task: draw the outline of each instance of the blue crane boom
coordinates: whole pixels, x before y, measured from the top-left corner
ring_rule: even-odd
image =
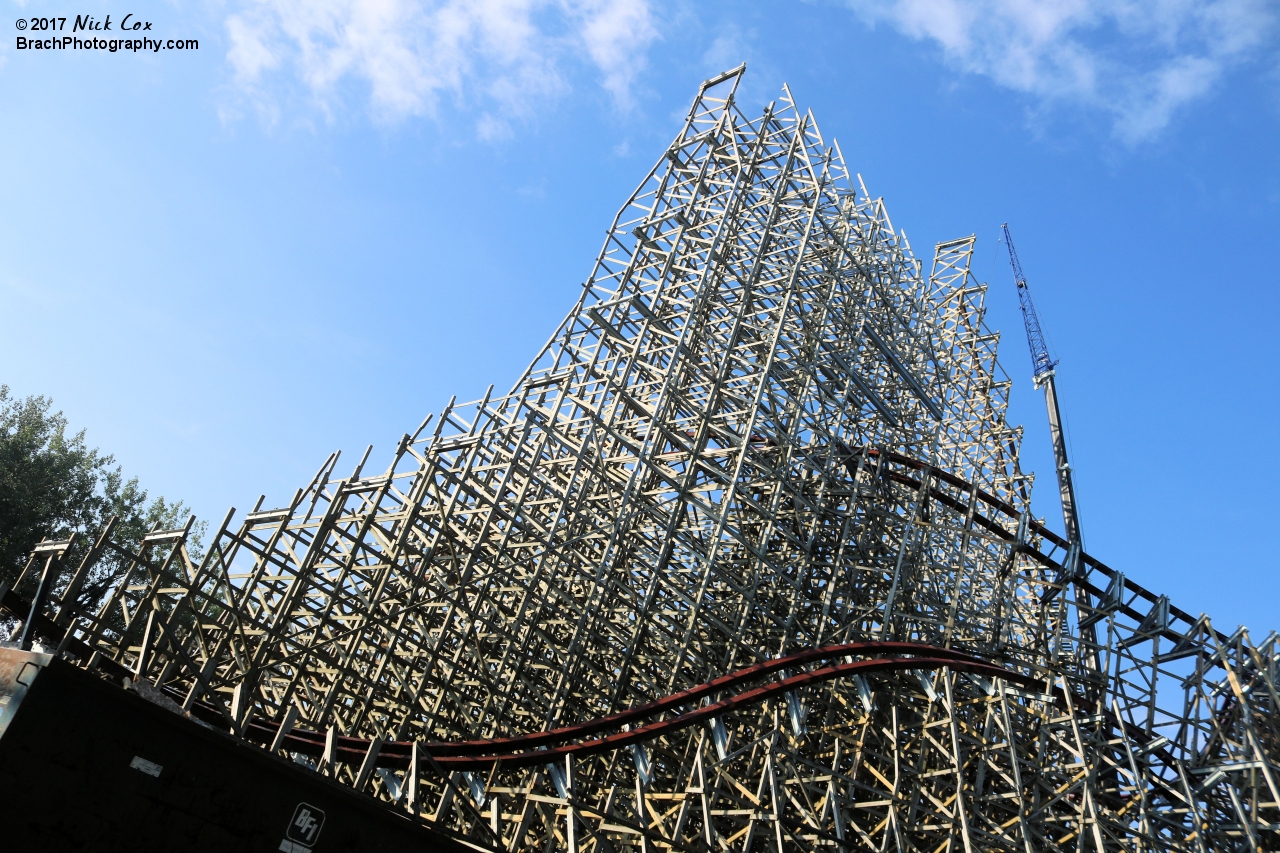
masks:
[[[1015,278],[1021,310],[1025,326],[1033,364],[1033,375],[1038,386],[1042,376],[1052,370],[1058,362],[1051,359],[1044,338],[1025,277],[1022,269],[1006,222],[1002,227]]]
[[[1056,361],[1050,357],[1026,281],[1006,222],[1002,227],[1016,283],[1033,364],[1033,376],[1036,386],[1044,389],[1054,452],[1057,477],[1069,551],[1065,564],[1068,573],[1073,577],[1078,569],[1078,562],[1083,546],[1071,469],[1069,463],[1056,386]]]

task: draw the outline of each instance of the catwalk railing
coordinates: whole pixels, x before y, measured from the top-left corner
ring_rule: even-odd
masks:
[[[61,651],[201,719],[502,849],[788,849],[1235,850],[1276,846],[1276,639],[1221,634],[1088,556],[1081,577],[1065,576],[1065,544],[1029,514],[1030,477],[1018,470],[1019,431],[1004,421],[1010,384],[995,361],[997,336],[983,326],[984,287],[971,278],[972,237],[939,245],[928,277],[886,214],[788,95],[749,120],[734,103],[741,68],[704,84],[677,138],[620,212],[574,307],[509,393],[446,408],[399,442],[386,469],[338,474],[336,453],[285,506],[227,514],[205,552],[192,558],[184,531],[157,531],[125,554],[106,531],[58,570],[50,543],[6,600],[19,612],[47,566],[59,580],[33,627]],[[107,596],[87,602],[76,591],[113,558]]]

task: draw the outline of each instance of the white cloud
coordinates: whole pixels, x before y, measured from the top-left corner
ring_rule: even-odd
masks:
[[[1270,0],[846,0],[869,23],[887,23],[910,37],[937,43],[950,63],[964,71],[991,77],[997,84],[1053,102],[1070,102],[1103,109],[1112,115],[1115,134],[1130,145],[1155,137],[1171,120],[1179,108],[1213,89],[1230,68],[1275,43],[1278,17]]]
[[[642,66],[636,62],[632,51],[635,46],[641,49],[658,35],[651,21],[647,0],[587,0],[578,4],[582,37],[588,53],[595,64],[604,74],[603,84],[621,106],[630,102],[630,84],[635,74]]]
[[[384,122],[434,113],[442,95],[473,100],[482,114],[476,130],[485,139],[506,135],[508,120],[530,113],[538,101],[568,89],[569,72],[586,60],[620,109],[628,107],[633,77],[643,67],[647,48],[656,36],[647,0],[252,0],[228,16],[225,23],[231,46],[227,55],[237,86],[273,113],[282,97],[277,83],[300,84],[322,111],[333,111],[353,85],[367,90],[371,111]]]

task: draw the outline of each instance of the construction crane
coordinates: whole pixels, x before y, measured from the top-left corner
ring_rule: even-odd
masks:
[[[1002,228],[1015,279],[1033,364],[1033,377],[1036,387],[1044,389],[1053,446],[1057,477],[1068,545],[1068,553],[1064,565],[1068,577],[1075,577],[1080,569],[1078,564],[1083,545],[1071,470],[1069,463],[1055,381],[1057,362],[1050,357],[1026,279],[1021,267],[1007,223]]]

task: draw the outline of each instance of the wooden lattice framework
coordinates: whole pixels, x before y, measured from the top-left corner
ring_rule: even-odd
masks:
[[[188,527],[149,535],[105,599],[88,605],[75,595],[98,559],[117,547],[108,528],[45,609],[44,634],[88,667],[132,680],[199,716],[477,841],[504,850],[812,850],[1208,851],[1280,849],[1280,734],[1276,635],[1255,646],[1242,628],[1227,637],[1087,555],[1079,577],[1065,576],[1065,543],[1030,515],[1030,478],[1018,469],[1019,430],[1004,421],[1010,383],[995,361],[998,336],[983,326],[984,287],[969,273],[973,237],[939,245],[928,276],[900,232],[788,93],[752,120],[734,104],[739,68],[704,83],[676,139],[620,212],[573,309],[509,393],[449,406],[399,442],[386,469],[369,471],[369,451],[342,477],[335,453],[287,506],[227,515],[200,561],[187,552]],[[59,547],[47,542],[18,587],[28,589]]]

